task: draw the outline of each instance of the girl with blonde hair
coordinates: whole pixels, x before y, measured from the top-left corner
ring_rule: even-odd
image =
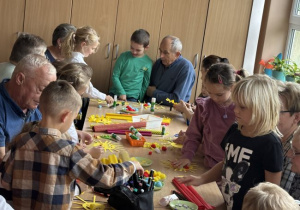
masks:
[[[227,132],[221,144],[225,152],[225,158],[211,169],[199,177],[192,176],[177,178],[180,182],[191,185],[198,185],[214,181],[221,181],[221,190],[228,209],[241,209],[243,198],[249,189],[261,182],[267,181],[279,185],[281,177],[281,173],[283,165],[283,154],[282,147],[279,136],[276,131],[276,126],[278,122],[280,109],[280,103],[277,85],[274,80],[264,75],[252,75],[238,82],[233,88],[232,95],[232,99],[235,105],[234,112],[236,116],[237,123],[234,123]]]
[[[94,53],[96,53],[100,44],[100,38],[97,33],[92,27],[88,26],[78,28],[76,31],[71,31],[64,40],[62,44],[62,53],[68,63],[81,63],[86,64],[83,57],[87,57]],[[86,93],[89,98],[94,98],[104,100],[108,103],[114,102],[112,97],[101,92],[93,87],[92,83],[90,82]]]

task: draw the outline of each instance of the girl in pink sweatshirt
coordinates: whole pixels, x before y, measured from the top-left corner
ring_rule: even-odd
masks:
[[[232,65],[223,63],[219,63],[211,66],[208,71],[205,77],[204,82],[207,91],[210,97],[200,99],[193,117],[186,133],[186,139],[183,146],[181,159],[172,161],[174,166],[179,168],[190,164],[200,144],[203,143],[204,162],[205,166],[210,168],[219,162],[224,158],[224,152],[221,147],[220,144],[229,127],[235,122],[234,105],[231,99],[231,92],[234,84],[247,74],[244,70],[236,71]]]

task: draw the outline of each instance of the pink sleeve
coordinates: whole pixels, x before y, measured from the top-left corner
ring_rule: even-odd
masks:
[[[208,114],[207,109],[208,98],[200,98],[202,99],[198,100],[197,106],[194,115],[186,132],[186,139],[183,146],[182,151],[182,158],[188,158],[191,162],[196,153],[201,142],[202,142],[203,130],[204,125]]]

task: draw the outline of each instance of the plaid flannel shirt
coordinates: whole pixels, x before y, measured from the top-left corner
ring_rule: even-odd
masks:
[[[280,186],[288,192],[289,192],[290,189],[293,181],[294,179],[295,173],[291,171],[291,166],[292,166],[291,162],[291,158],[287,157],[287,154],[289,150],[291,147],[291,141],[293,137],[293,135],[291,135],[283,145],[284,161],[282,176],[280,184]]]
[[[90,155],[85,153],[80,147],[68,140],[61,139],[61,133],[55,129],[35,127],[31,132],[23,133],[17,136],[15,143],[12,147],[2,172],[2,183],[6,188],[11,187],[13,199],[13,207],[16,209],[69,209],[71,206],[75,185],[76,178],[89,185],[107,188],[119,185],[124,184],[135,171],[135,167],[132,162],[127,162],[120,164],[102,165],[100,160],[94,159]]]

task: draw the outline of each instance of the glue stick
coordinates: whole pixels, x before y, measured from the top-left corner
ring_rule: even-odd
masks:
[[[113,107],[116,107],[117,103],[117,95],[114,95],[114,98]]]
[[[132,126],[131,125],[129,129],[139,140],[142,136],[143,135]]]
[[[150,111],[153,112],[154,112],[155,108],[156,98],[152,97],[151,102],[151,106]]]
[[[165,135],[165,131],[166,129],[164,124],[162,127],[162,135]]]
[[[113,133],[112,132],[111,137],[116,140],[121,141],[121,137]]]

